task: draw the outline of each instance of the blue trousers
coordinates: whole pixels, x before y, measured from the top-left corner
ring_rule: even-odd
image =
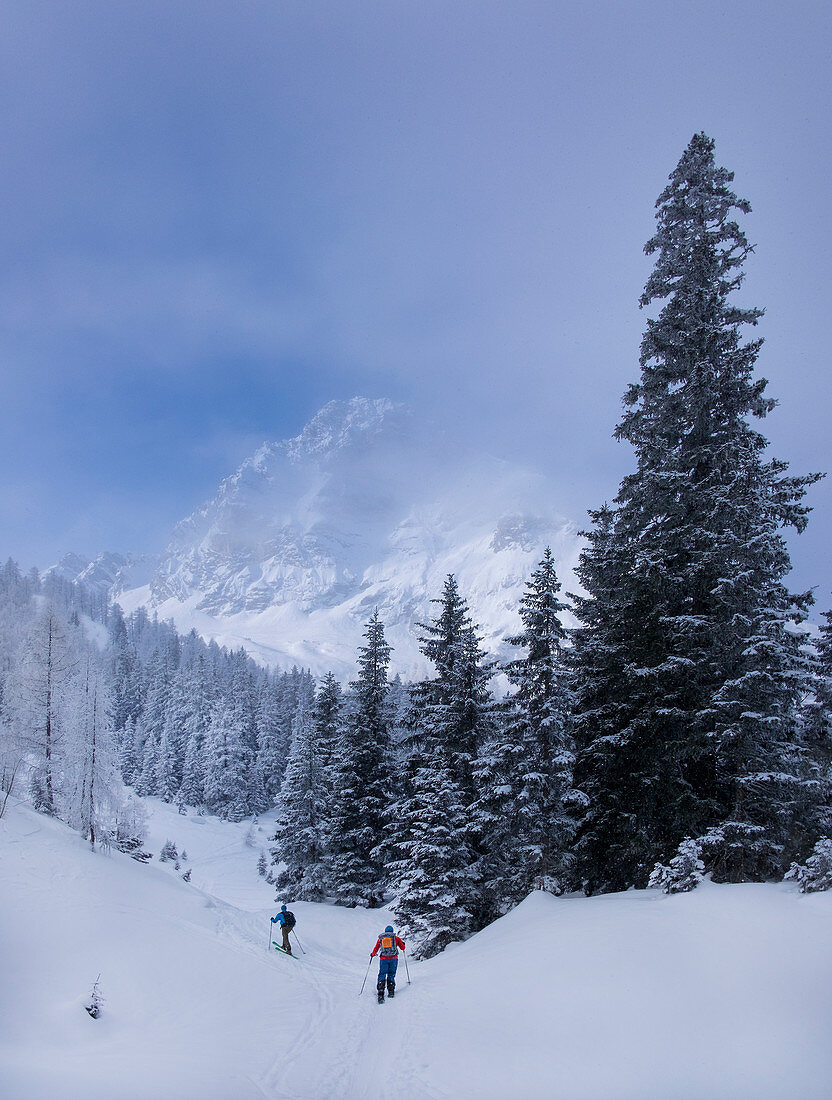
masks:
[[[378,979],[378,984],[383,984],[386,980],[395,986],[395,979],[398,962],[398,958],[393,958],[381,958]]]

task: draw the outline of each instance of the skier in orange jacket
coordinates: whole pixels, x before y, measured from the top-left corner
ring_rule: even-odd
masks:
[[[379,937],[370,957],[371,959],[380,954],[380,966],[377,984],[378,1003],[384,1003],[385,984],[389,998],[393,998],[395,991],[395,979],[398,962],[398,949],[404,951],[406,946],[404,941],[394,933],[393,927],[388,925]]]

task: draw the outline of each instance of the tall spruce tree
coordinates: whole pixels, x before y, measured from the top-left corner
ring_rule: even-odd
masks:
[[[274,838],[273,861],[279,868],[274,881],[280,895],[304,901],[321,901],[326,895],[325,845],[323,828],[326,803],[324,780],[324,764],[319,745],[312,699],[302,692],[299,700],[294,723],[292,743],[283,782],[277,802],[277,824]]]
[[[234,665],[226,692],[215,703],[207,731],[205,748],[206,752],[204,792],[206,804],[211,812],[230,821],[240,821],[252,812],[251,773],[254,758],[253,745],[253,702],[247,677],[242,663],[238,661]]]
[[[415,954],[428,957],[442,950],[448,943],[465,938],[487,921],[482,883],[483,823],[478,812],[477,761],[480,746],[488,740],[493,730],[493,702],[488,685],[494,667],[481,650],[480,640],[454,576],[447,577],[437,619],[422,626],[422,652],[436,665],[437,677],[413,686],[409,721],[411,754],[407,769],[405,792],[396,810],[396,823],[391,832],[391,846],[397,855],[391,867],[398,895],[394,908],[400,921],[418,941]]]
[[[490,734],[493,701],[488,685],[494,671],[494,662],[486,658],[466,601],[461,595],[454,575],[450,573],[446,579],[442,598],[432,601],[440,605],[440,613],[432,622],[420,624],[422,653],[436,666],[436,678],[415,686],[413,696],[414,712],[423,716],[420,725],[430,725],[447,754],[447,762],[459,787],[464,805],[471,807],[477,798],[474,770],[480,747]]]
[[[159,794],[159,768],[164,727],[170,696],[170,688],[174,670],[168,658],[168,652],[155,651],[148,665],[143,708],[136,725],[135,734],[136,747],[128,762],[128,767],[135,761],[134,784],[136,792],[142,796]]]
[[[644,250],[658,257],[640,303],[665,302],[657,317],[648,320],[641,350],[641,378],[625,395],[626,412],[615,433],[635,449],[636,470],[622,481],[619,493],[577,569],[590,599],[578,601],[577,611],[584,625],[577,638],[577,658],[588,655],[577,704],[578,757],[575,780],[591,801],[578,844],[584,887],[603,890],[646,884],[653,863],[668,860],[686,836],[702,836],[706,863],[718,880],[755,880],[775,876],[788,866],[803,778],[797,745],[799,705],[808,670],[792,625],[804,618],[809,595],[793,596],[782,583],[791,566],[781,528],[805,528],[808,509],[800,502],[814,477],[787,477],[787,464],[764,457],[768,441],[748,423],[769,413],[776,403],[764,395],[766,381],[753,376],[761,340],[743,342],[742,329],[756,324],[763,311],[732,303],[751,247],[732,214],[751,210],[729,187],[734,175],[716,166],[712,139],[696,133],[657,202],[657,231]],[[598,660],[605,664],[607,699],[601,700],[590,670]],[[607,604],[611,579],[619,587]]]
[[[327,785],[331,788],[331,769],[340,727],[341,710],[343,703],[341,686],[332,672],[328,672],[322,679],[315,695],[314,712],[314,722],[321,760]]]
[[[559,599],[560,583],[549,547],[530,579],[519,608],[524,630],[507,641],[525,652],[504,669],[516,690],[505,702],[494,737],[482,752],[479,767],[481,794],[479,810],[485,821],[484,838],[486,851],[483,862],[486,885],[497,909],[503,910],[518,902],[535,886],[560,894],[565,887],[574,832],[572,777],[574,758],[571,719],[573,700],[570,671],[566,661],[566,630],[560,617],[569,607]]]
[[[207,731],[214,698],[214,688],[203,652],[199,652],[183,671],[183,687],[187,704],[181,716],[183,724],[184,758],[182,766],[182,783],[177,800],[181,805],[200,806],[205,802],[205,781],[207,764],[205,748]]]
[[[813,663],[812,690],[805,707],[804,742],[809,758],[809,769],[817,786],[818,796],[814,804],[813,820],[809,828],[816,836],[832,836],[832,611],[826,611],[816,643],[816,658]]]
[[[376,609],[365,630],[366,645],[360,647],[358,656],[359,676],[351,685],[352,694],[333,768],[334,793],[328,840],[331,889],[338,904],[381,906],[388,883],[381,852],[389,821],[391,772],[390,741],[391,710],[388,704],[388,673],[391,649],[385,639],[384,628]]]

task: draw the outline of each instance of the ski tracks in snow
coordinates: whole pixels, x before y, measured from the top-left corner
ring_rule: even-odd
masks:
[[[314,941],[308,941],[307,954],[299,959],[296,971],[292,970],[292,985],[298,999],[298,1029],[293,1039],[274,1059],[256,1083],[265,1096],[281,1100],[333,1100],[448,1100],[450,1093],[436,1090],[424,1081],[425,1055],[415,1037],[424,1033],[428,1008],[421,1003],[418,993],[402,984],[395,1000],[382,1006],[375,1002],[375,976],[371,969],[363,996],[358,995],[359,982],[353,958],[346,960],[333,952],[314,949]],[[288,959],[283,964],[294,966]]]
[[[430,1034],[433,1004],[431,974],[420,974],[421,967],[416,963],[416,983],[408,986],[402,959],[395,1000],[378,1006],[375,996],[377,959],[370,968],[362,997],[358,995],[366,956],[356,959],[353,941],[328,940],[326,932],[308,928],[304,935],[306,952],[289,959],[267,947],[272,931],[267,913],[242,910],[203,889],[208,907],[214,910],[216,934],[235,948],[275,969],[275,981],[280,983],[281,1013],[269,1022],[252,1021],[252,1026],[263,1030],[263,1040],[274,1052],[260,1070],[252,1065],[246,1080],[259,1094],[275,1100],[450,1100],[452,1093],[435,1085],[436,1075],[429,1072],[430,1053],[423,1038]]]
[[[383,1100],[394,1097],[398,1100],[446,1100],[451,1094],[431,1087],[424,1079],[425,1053],[416,1037],[424,1035],[428,1011],[417,992],[400,986],[395,1000],[378,1006],[375,999],[375,981],[369,982],[361,999],[355,994],[355,972],[335,973],[320,968],[312,980],[320,996],[320,1018],[312,1025],[318,1034],[294,1051],[294,1065],[283,1063],[278,1080],[282,1094],[304,1100]],[[307,1072],[304,1078],[296,1073],[307,1052],[315,1056],[306,1062]]]

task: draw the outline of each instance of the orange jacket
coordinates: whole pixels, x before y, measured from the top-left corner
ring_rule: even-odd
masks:
[[[397,957],[398,951],[394,948],[399,947],[404,951],[406,946],[404,941],[397,935],[393,935],[394,945],[392,949],[388,948],[386,953],[382,951],[380,958],[392,958]],[[381,941],[382,937],[379,937],[370,957],[373,959],[382,947]]]

